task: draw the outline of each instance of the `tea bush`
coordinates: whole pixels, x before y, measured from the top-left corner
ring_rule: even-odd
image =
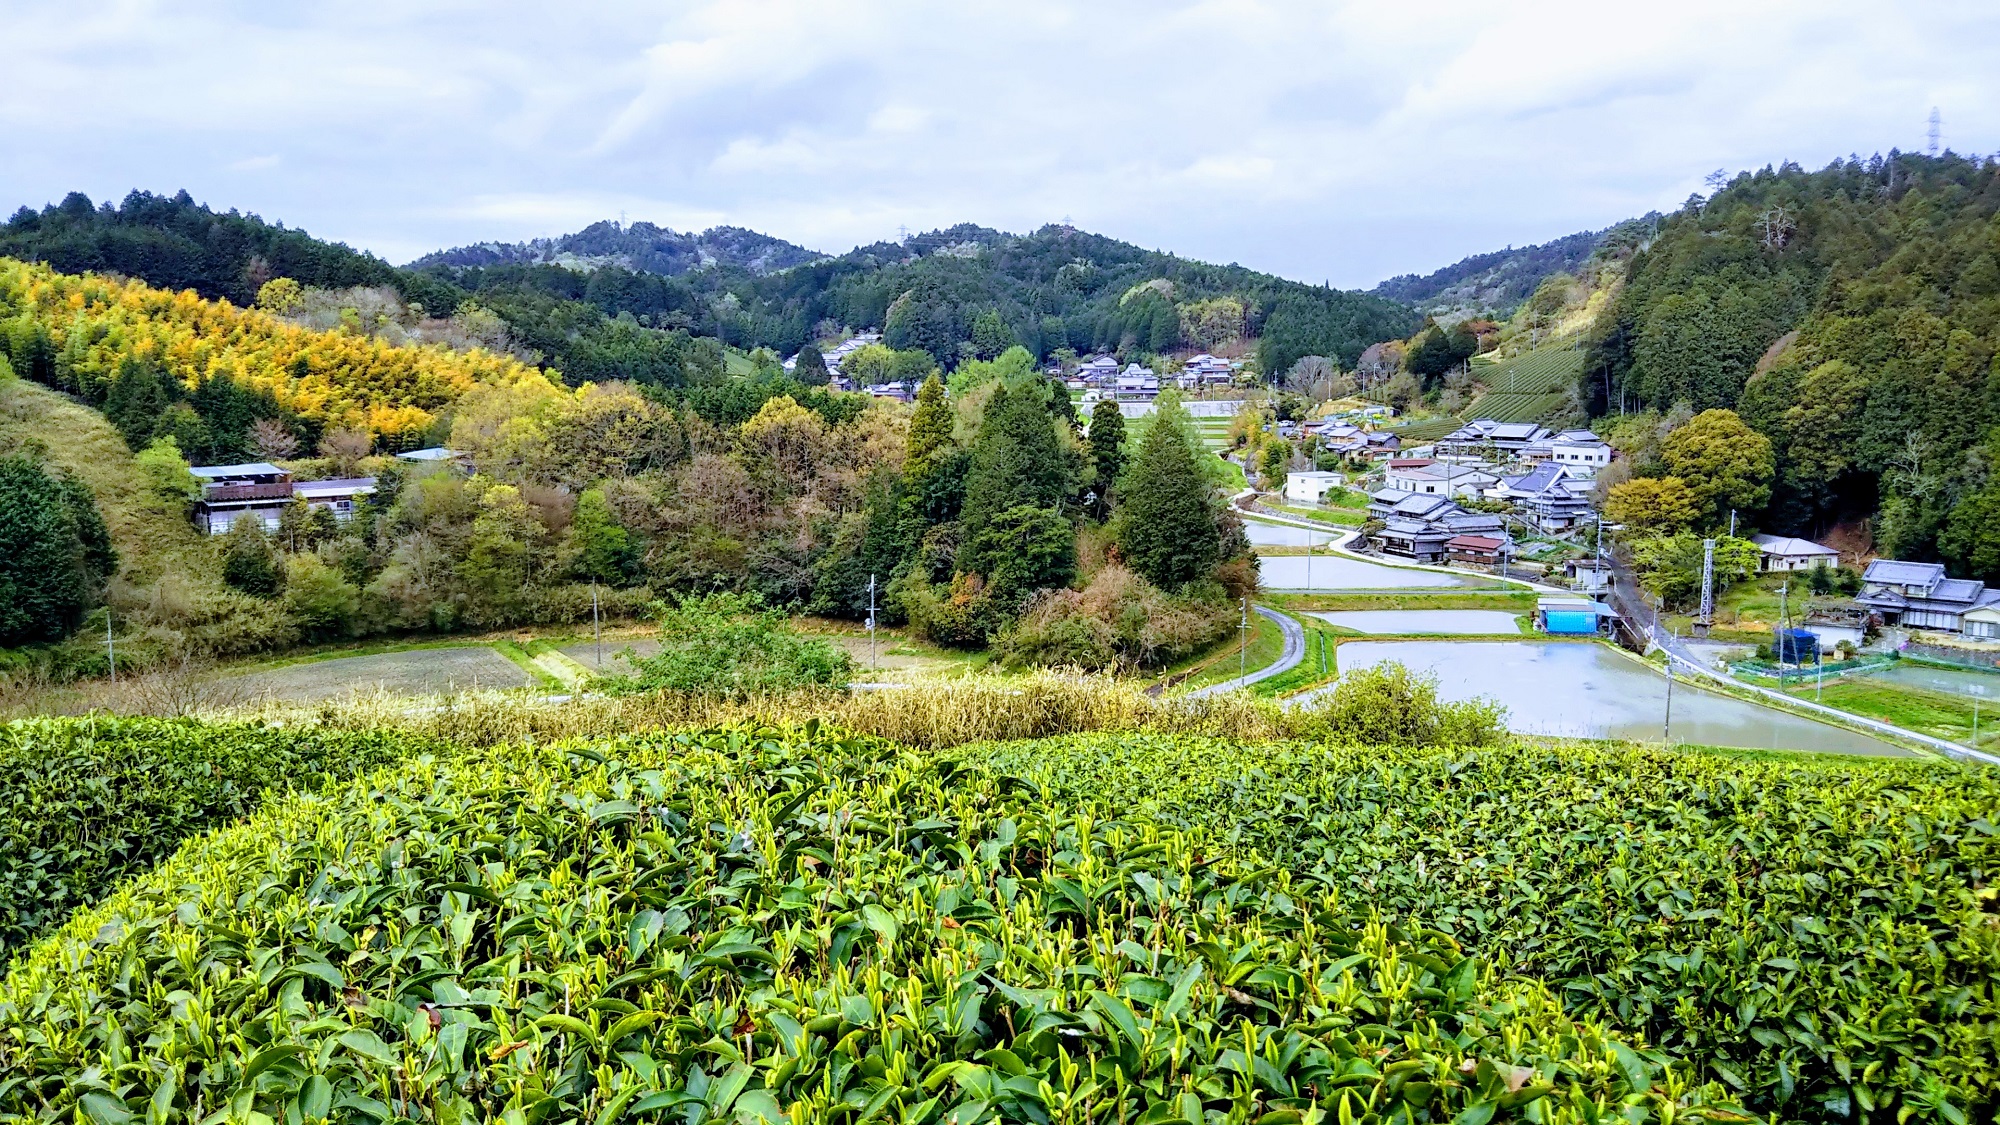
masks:
[[[2000,774],[1948,764],[1808,756],[1750,757],[1571,744],[1409,751],[1103,735],[963,748],[966,759],[1032,780],[1060,802],[1104,805],[1171,830],[1201,831],[1341,903],[1367,905],[1402,925],[1438,929],[1504,970],[1542,978],[1576,1017],[1601,1020],[1686,1059],[1757,1112],[1792,1120],[1992,1120],[2000,1104],[2000,924],[1995,883]]]
[[[1524,1119],[1547,1125],[1739,1117],[1687,1084],[1663,1056],[1568,1018],[1541,986],[1493,974],[1439,932],[1370,919],[1365,901],[1332,884],[1234,860],[1205,826],[1173,829],[1072,804],[1000,773],[808,726],[791,732],[748,729],[422,756],[343,788],[276,799],[247,822],[202,839],[39,947],[0,984],[0,1119],[23,1122],[597,1121],[868,1123],[1076,1122],[1396,1125]]]
[[[78,720],[26,720],[0,725],[0,958],[77,909],[100,899],[122,880],[152,868],[190,835],[247,815],[270,787],[309,784],[330,776],[345,781],[362,770],[441,743],[408,734],[281,729],[250,724],[207,726],[187,721],[105,718]]]

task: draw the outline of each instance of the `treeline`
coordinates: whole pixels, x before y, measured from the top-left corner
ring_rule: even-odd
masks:
[[[1578,388],[1592,414],[1730,408],[1771,443],[1776,469],[1762,523],[1773,531],[1811,535],[1837,522],[1874,518],[1876,548],[1895,557],[1943,560],[1958,574],[2000,582],[2000,485],[1988,470],[2000,448],[1992,436],[2000,406],[2000,165],[1950,154],[1928,157],[1894,152],[1866,160],[1848,159],[1811,174],[1793,164],[1740,175],[1707,198],[1693,197],[1633,259],[1623,289],[1594,329],[1591,357]]]
[[[414,321],[485,309],[505,323],[507,347],[526,359],[559,370],[573,384],[624,378],[675,387],[699,381],[702,337],[745,350],[763,347],[787,355],[839,328],[883,327],[895,349],[922,349],[947,371],[969,356],[989,359],[1016,344],[1042,360],[1058,351],[1115,350],[1134,358],[1183,348],[1254,347],[1264,372],[1282,372],[1304,355],[1326,356],[1348,365],[1372,342],[1407,335],[1419,322],[1404,307],[1383,298],[1297,283],[1239,267],[1194,262],[1066,227],[1050,226],[1023,237],[965,225],[774,270],[800,257],[750,243],[709,266],[668,277],[608,263],[588,270],[478,255],[432,255],[420,269],[399,269],[343,246],[325,244],[253,216],[213,212],[182,193],[170,198],[135,191],[118,205],[95,205],[79,193],[37,212],[23,207],[0,232],[0,254],[49,263],[62,270],[117,273],[245,306],[255,302],[265,282],[283,276],[310,290],[391,289]],[[705,234],[745,241],[748,231]]]

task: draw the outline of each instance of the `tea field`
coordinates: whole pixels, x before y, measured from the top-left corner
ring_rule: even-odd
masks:
[[[134,720],[103,739],[87,719],[10,727],[26,751],[68,750],[70,788],[87,789],[95,760],[183,762],[162,784],[202,787],[201,738],[243,751],[261,737],[301,781],[285,790],[246,776],[240,805],[195,817],[98,793],[86,815],[117,823],[128,842],[159,818],[147,848],[128,843],[115,890],[18,957],[0,985],[0,1120],[53,1122],[622,1121],[972,1125],[982,1121],[1224,1125],[1458,1125],[1780,1120],[1987,1121],[1997,1106],[1992,811],[2000,778],[1952,765],[1710,755],[1571,744],[1408,749],[1111,734],[916,750],[817,723],[464,748],[387,732],[365,738]],[[41,849],[52,872],[91,852],[85,842]],[[22,796],[12,806],[24,821],[66,818]],[[45,794],[28,770],[0,785]]]

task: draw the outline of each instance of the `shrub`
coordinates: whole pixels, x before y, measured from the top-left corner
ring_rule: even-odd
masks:
[[[1347,673],[1313,705],[1313,713],[1325,724],[1328,737],[1343,744],[1410,747],[1445,746],[1484,746],[1498,743],[1504,735],[1504,709],[1488,701],[1445,702],[1438,699],[1436,675],[1415,673],[1400,663],[1388,662]]]
[[[203,726],[190,722],[141,719],[26,720],[0,726],[0,954],[19,947],[31,937],[105,895],[119,881],[149,869],[191,835],[249,814],[269,788],[310,784],[327,775],[341,778],[437,743],[405,734],[274,729],[255,725]]]
[[[1018,623],[1000,638],[999,649],[1007,664],[1072,667],[1091,671],[1161,666],[1195,653],[1228,633],[1234,621],[1234,608],[1214,584],[1193,584],[1182,596],[1169,596],[1123,566],[1101,567],[1084,590],[1047,590],[1030,604]]]
[[[800,636],[781,612],[765,609],[753,596],[722,593],[681,598],[677,604],[655,603],[660,648],[655,655],[632,658],[634,673],[613,685],[620,690],[665,690],[734,697],[757,693],[843,685],[852,674],[852,661],[844,651],[823,639]]]
[[[752,729],[419,760],[334,794],[295,797],[195,846],[41,948],[0,985],[0,1116],[54,1120],[225,1115],[233,1120],[618,1121],[622,1118],[803,1123],[885,1114],[898,1123],[1380,1120],[1477,1122],[1524,1115],[1548,1125],[1702,1115],[1710,1094],[1685,1088],[1659,1057],[1567,1019],[1545,989],[1492,975],[1445,937],[1373,921],[1340,893],[1215,854],[1204,832],[1179,832],[1054,801],[989,769],[914,755],[872,739],[829,737],[810,724],[803,733]]]

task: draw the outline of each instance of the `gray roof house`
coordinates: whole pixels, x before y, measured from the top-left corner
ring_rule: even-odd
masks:
[[[1546,532],[1566,531],[1596,517],[1587,496],[1588,486],[1584,481],[1572,479],[1571,470],[1565,466],[1553,463],[1543,463],[1525,475],[1503,478],[1497,487],[1487,490],[1488,497],[1510,502],[1539,530]]]
[[[1832,566],[1838,564],[1839,554],[1838,550],[1804,539],[1755,533],[1750,539],[1760,550],[1760,569],[1767,572],[1805,570],[1818,565]]]
[[[1953,633],[1963,631],[1965,614],[1975,609],[2000,604],[2000,590],[1990,590],[1977,580],[1948,578],[1942,564],[1878,560],[1870,563],[1863,575],[1864,590],[1855,600],[1881,616],[1886,624]]]

